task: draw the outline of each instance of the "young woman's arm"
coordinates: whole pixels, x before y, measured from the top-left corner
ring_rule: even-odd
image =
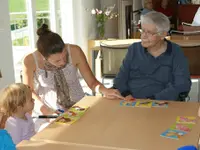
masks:
[[[119,92],[119,91],[115,89],[111,89],[105,88],[105,86],[98,81],[93,74],[89,66],[85,56],[80,47],[79,47],[75,45],[71,45],[71,51],[73,51],[74,58],[73,56],[72,56],[76,62],[76,64],[78,68],[79,69],[81,74],[89,87],[92,91],[98,91],[103,94],[108,98],[113,99],[120,98],[118,99],[123,99],[123,98]]]
[[[24,59],[23,64],[22,74],[23,78],[23,83],[29,85],[32,91],[32,95],[33,99],[40,101],[42,104],[41,108],[40,109],[43,114],[50,114],[54,113],[49,107],[44,104],[39,96],[39,94],[38,96],[34,90],[34,73],[36,69],[36,67],[34,59],[32,54],[27,55]]]

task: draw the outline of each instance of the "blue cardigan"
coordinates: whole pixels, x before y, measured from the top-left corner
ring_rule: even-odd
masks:
[[[6,130],[0,129],[0,150],[16,150],[15,144],[13,142],[11,137]]]
[[[189,92],[191,87],[191,82],[189,69],[187,60],[182,51],[180,47],[176,44],[166,40],[167,42],[167,49],[164,53],[157,57],[153,57],[143,46],[142,48],[141,42],[136,43],[132,44],[129,48],[126,56],[122,64],[119,72],[114,81],[114,87],[120,91],[123,96],[131,95],[136,98],[149,98],[159,100],[177,100],[179,94],[183,92]]]

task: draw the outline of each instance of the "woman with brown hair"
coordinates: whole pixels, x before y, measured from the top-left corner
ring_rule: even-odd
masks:
[[[35,105],[36,109],[44,114],[50,114],[55,112],[60,109],[66,110],[84,97],[84,93],[80,84],[77,74],[77,70],[79,70],[83,78],[91,90],[100,92],[108,98],[114,99],[119,98],[123,98],[117,90],[105,88],[94,76],[91,71],[88,64],[85,56],[80,47],[76,45],[69,44],[65,44],[60,36],[56,33],[50,31],[47,25],[43,24],[41,28],[38,29],[37,33],[39,37],[37,44],[37,50],[32,53],[26,56],[23,63],[23,82],[31,87],[32,91],[33,98],[35,99]],[[35,80],[36,84],[33,84]]]

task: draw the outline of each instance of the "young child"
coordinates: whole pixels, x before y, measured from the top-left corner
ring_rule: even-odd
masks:
[[[23,140],[28,140],[35,134],[35,130],[33,121],[31,115],[29,114],[33,109],[34,105],[34,101],[32,98],[32,93],[30,89],[27,85],[21,83],[17,83],[9,86],[3,90],[1,98],[1,101],[3,109],[8,118],[5,124],[5,128],[11,136],[14,143],[17,144]]]
[[[5,117],[4,113],[0,112],[0,142],[1,140],[0,145],[0,150],[16,150],[15,145],[12,140],[11,136],[8,134],[6,130],[4,130],[4,124],[5,120],[4,117],[5,119],[4,115]]]

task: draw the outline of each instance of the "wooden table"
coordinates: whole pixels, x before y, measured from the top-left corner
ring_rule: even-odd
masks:
[[[140,39],[119,39],[117,40],[89,40],[88,43],[88,62],[94,74],[95,74],[95,60],[98,54],[101,49],[100,48],[100,44],[101,42],[111,46],[120,45],[126,45],[130,46],[132,44],[136,42],[140,42],[142,40]],[[175,43],[181,46],[182,47],[193,47],[200,46],[200,39],[198,40],[190,40],[184,39],[186,40],[178,39],[170,39],[170,37],[166,37],[166,39],[170,40]],[[99,68],[101,68],[100,66]]]
[[[170,102],[168,108],[140,108],[124,107],[120,106],[118,100],[107,100],[106,98],[96,97],[86,97],[82,100],[76,104],[82,106],[90,106],[89,110],[86,113],[82,118],[70,126],[64,125],[52,124],[41,132],[33,136],[31,140],[35,141],[39,141],[62,145],[86,147],[91,148],[95,150],[127,150],[175,150],[179,147],[186,145],[193,145],[197,146],[199,138],[200,130],[200,119],[197,117],[197,124],[193,126],[192,131],[182,137],[178,140],[174,140],[162,137],[159,135],[163,132],[176,122],[176,116],[197,116],[198,108],[199,108],[199,103],[193,102]],[[74,150],[83,150],[82,148]]]
[[[77,145],[65,143],[54,142],[42,141],[24,141],[20,143],[17,147],[18,150],[105,150],[105,149],[93,147],[91,146],[87,146]]]

